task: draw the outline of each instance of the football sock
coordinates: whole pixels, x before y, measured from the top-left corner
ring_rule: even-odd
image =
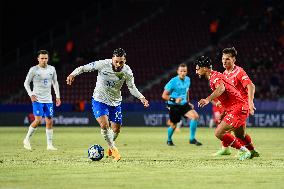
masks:
[[[119,134],[120,133],[116,133],[112,130],[114,129],[109,128],[109,131],[113,137],[113,140],[114,142],[117,138]]]
[[[172,136],[174,132],[174,129],[172,127],[168,127],[168,137],[167,141],[172,141]]]
[[[221,141],[222,145],[222,147],[227,148],[225,147],[229,147],[229,145],[223,141]]]
[[[195,139],[195,137],[197,126],[197,120],[190,120],[190,139],[191,141]]]
[[[232,148],[240,149],[242,146],[240,142],[231,134],[230,133],[226,133],[226,135],[225,133],[222,139],[223,142],[229,146],[234,147]]]
[[[246,148],[249,150],[254,150],[254,148],[251,137],[247,134],[246,133],[244,141],[245,143]]]
[[[29,128],[25,138],[27,140],[29,140],[33,134],[36,130],[36,128],[34,128],[31,126],[29,126]]]
[[[101,129],[101,133],[103,136],[109,147],[112,148],[114,147],[114,144],[112,132],[108,129]]]
[[[53,134],[53,129],[46,129],[47,144],[47,146],[52,146]]]

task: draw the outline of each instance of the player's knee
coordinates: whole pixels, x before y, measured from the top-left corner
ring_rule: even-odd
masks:
[[[53,125],[53,120],[51,118],[47,118],[49,119],[46,119],[46,125],[51,126]]]
[[[221,140],[223,136],[223,132],[219,129],[215,129],[214,133],[217,138]]]
[[[119,132],[120,134],[120,128],[113,128],[113,132],[118,134]]]
[[[107,129],[108,125],[108,123],[101,121],[103,122],[99,122],[100,127],[103,129]]]
[[[194,114],[193,118],[191,119],[195,120],[199,120],[199,115],[198,114]]]
[[[37,126],[40,125],[41,121],[42,120],[36,120],[38,119],[34,120],[34,124]]]

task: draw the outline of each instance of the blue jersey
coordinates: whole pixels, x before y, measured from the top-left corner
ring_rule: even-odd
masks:
[[[177,77],[172,78],[166,85],[164,89],[170,92],[170,97],[175,98],[182,98],[182,100],[180,104],[178,105],[183,105],[187,103],[187,99],[188,91],[190,87],[190,79],[187,75],[183,80],[178,77],[180,76],[175,76]],[[166,102],[173,105],[175,104],[177,104],[170,101]]]

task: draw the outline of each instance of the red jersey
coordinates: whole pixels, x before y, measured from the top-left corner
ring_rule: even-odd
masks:
[[[215,71],[212,71],[209,79],[210,85],[211,90],[214,91],[218,85],[222,82],[225,86],[225,91],[217,98],[225,109],[227,111],[233,110],[234,108],[242,106],[240,107],[243,109],[248,109],[248,107],[247,103],[243,99],[239,91],[234,87],[233,83],[228,80],[224,75],[219,72]]]
[[[226,69],[223,73],[226,77],[228,79],[233,83],[236,88],[240,93],[243,99],[248,103],[248,91],[246,87],[248,84],[252,83],[252,82],[245,71],[240,67],[235,65],[232,71],[230,72],[229,73]]]

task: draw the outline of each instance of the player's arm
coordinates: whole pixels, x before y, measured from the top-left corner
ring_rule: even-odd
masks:
[[[239,76],[237,76],[239,80],[240,80],[243,87],[246,88],[247,88],[248,94],[248,101],[250,113],[252,115],[254,115],[254,112],[255,108],[253,100],[254,100],[255,88],[255,86],[245,71],[242,69],[238,75]]]
[[[79,75],[85,72],[91,72],[95,70],[98,70],[99,66],[100,68],[101,61],[94,61],[96,62],[92,62],[83,66],[78,67],[67,77],[66,81],[68,85],[71,85],[77,75]]]
[[[205,99],[201,99],[198,103],[199,108],[200,107],[203,107],[213,100],[220,96],[225,90],[225,86],[223,82],[219,82],[221,83],[217,84],[217,86],[215,90]]]
[[[54,68],[54,73],[53,75],[52,82],[56,97],[56,106],[60,106],[61,104],[60,94],[59,87],[59,83],[58,83],[56,70]]]
[[[147,99],[140,93],[135,84],[134,81],[133,73],[131,71],[127,74],[126,79],[126,83],[129,90],[132,95],[139,99],[144,106],[145,107],[149,107],[149,103]]]
[[[189,106],[193,109],[194,109],[194,105],[191,103],[190,102],[190,97],[189,99],[190,91],[191,90],[188,90],[187,95],[187,101]]]
[[[163,99],[166,101],[171,101],[171,102],[179,104],[182,100],[182,98],[174,98],[170,96],[172,92],[174,89],[175,83],[174,85],[174,81],[172,78],[165,86],[162,96],[162,100]]]
[[[32,91],[30,87],[30,84],[34,76],[33,68],[30,68],[30,69],[26,77],[24,84],[24,86],[27,92],[30,97],[32,102],[38,101],[37,100],[37,99],[33,92]]]
[[[254,115],[254,112],[256,109],[254,105],[253,99],[254,101],[255,87],[255,86],[252,82],[246,86],[248,90],[248,102],[251,116],[252,115]]]
[[[171,101],[171,102],[179,104],[182,100],[182,98],[176,98],[170,97],[170,93],[171,95],[170,91],[166,90],[164,90],[162,95],[162,99],[164,99],[166,101]]]

